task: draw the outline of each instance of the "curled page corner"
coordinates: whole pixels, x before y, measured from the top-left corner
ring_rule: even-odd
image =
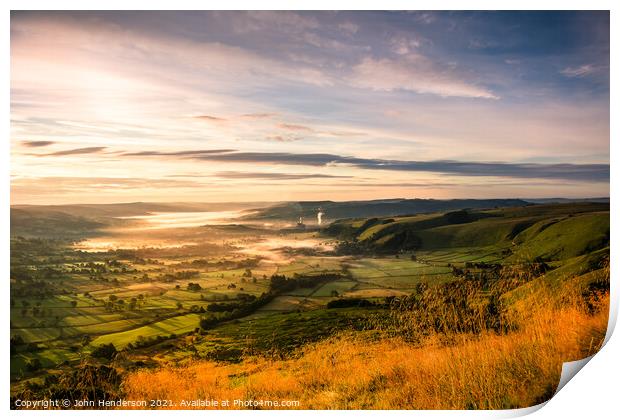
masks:
[[[614,291],[612,295],[608,322],[608,326],[602,346],[597,352],[585,358],[579,360],[563,363],[560,379],[557,387],[552,397],[548,400],[536,405],[529,407],[511,410],[504,412],[507,415],[499,417],[506,418],[513,418],[526,416],[539,410],[545,406],[582,368],[586,366],[607,343],[613,334],[617,321],[618,305],[614,303],[618,301]]]
[[[562,368],[561,376],[558,385],[554,394],[555,395],[581,370],[596,354],[579,360],[568,362],[563,363]]]
[[[618,315],[618,305],[620,297],[616,288],[612,287],[610,293],[610,309],[609,313],[607,330],[602,344],[601,349],[607,344],[613,333],[615,329],[617,321]]]
[[[549,400],[548,400],[538,404],[528,407],[516,409],[508,410],[501,412],[498,411],[497,413],[504,413],[505,415],[500,414],[498,418],[512,418],[523,417],[531,414],[539,410],[545,406]]]
[[[617,320],[617,305],[613,304],[615,301],[612,296],[607,329],[601,348],[597,350],[594,354],[585,358],[579,360],[563,363],[560,380],[556,389],[554,396],[589,362],[607,343],[611,337],[615,328]]]
[[[527,416],[541,409],[581,370],[596,354],[579,360],[568,362],[564,362],[562,366],[562,371],[558,385],[552,397],[549,399],[539,404],[529,407],[505,411],[506,416],[499,416],[503,418],[513,418]]]

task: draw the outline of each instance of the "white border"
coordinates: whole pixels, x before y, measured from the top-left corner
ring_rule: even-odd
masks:
[[[10,47],[10,10],[106,10],[184,10],[270,10],[462,10],[550,10],[555,9],[576,10],[611,10],[611,69],[617,69],[618,22],[616,2],[601,0],[580,1],[522,0],[471,0],[466,2],[457,0],[429,1],[385,0],[380,1],[360,0],[355,1],[329,0],[300,1],[264,0],[260,2],[245,0],[212,1],[184,0],[167,1],[93,0],[86,2],[75,0],[59,0],[53,1],[35,0],[9,1],[3,2],[1,43],[5,59],[2,70],[4,76],[2,109],[4,117],[1,123],[5,134],[0,157],[0,168],[3,178],[0,184],[0,201],[1,238],[0,259],[5,287],[9,288],[9,211],[10,175],[9,124],[10,64],[8,59]],[[617,357],[620,352],[620,343],[618,337],[611,337],[603,349],[589,362],[587,367],[572,380],[540,410],[536,411],[540,406],[522,410],[494,411],[392,411],[388,412],[360,411],[329,412],[305,411],[291,413],[297,418],[315,420],[317,415],[370,419],[377,415],[387,415],[393,418],[484,418],[513,417],[534,412],[530,418],[543,419],[572,418],[610,418],[611,413],[618,414],[620,405],[616,389],[620,375],[620,364]],[[58,416],[87,418],[93,415],[91,411],[37,412],[9,411],[9,368],[5,361],[2,365],[2,387],[0,391],[3,408],[17,418],[32,418],[42,415],[54,418]],[[209,411],[197,415],[221,418],[282,418],[290,416],[291,412],[281,411],[237,411],[233,412]],[[118,418],[168,418],[179,414],[174,412],[131,411],[99,412]],[[615,214],[618,210],[617,199],[617,174],[612,165],[610,190],[611,204],[611,229],[613,238],[619,237]],[[610,333],[617,318],[619,298],[615,280],[612,284],[612,312],[610,316]],[[4,293],[4,309],[1,320],[5,338],[9,336],[9,293]],[[617,90],[612,71],[611,84],[611,115],[618,115]],[[612,246],[611,253],[613,280],[618,277],[618,249]],[[618,158],[618,146],[610,140],[610,162]],[[616,119],[611,118],[611,139],[617,138],[618,126]],[[9,359],[9,342],[5,339],[2,346],[4,360]],[[191,415],[189,411],[181,415]]]

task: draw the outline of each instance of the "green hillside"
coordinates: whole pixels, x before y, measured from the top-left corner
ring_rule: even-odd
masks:
[[[547,260],[562,260],[605,248],[609,245],[609,216],[608,203],[578,203],[574,204],[547,204],[505,209],[479,210],[463,210],[441,214],[425,214],[403,217],[338,220],[323,231],[327,235],[334,236],[353,242],[370,252],[393,253],[404,251],[434,250],[469,247],[494,247],[505,250],[511,255],[505,259],[512,262],[530,261],[540,258]]]
[[[508,309],[525,313],[544,294],[552,297],[551,301],[559,301],[576,291],[585,295],[606,285],[599,284],[608,280],[608,267],[610,236],[609,206],[604,203],[565,203],[485,210],[463,210],[441,214],[436,213],[402,217],[338,220],[322,232],[339,238],[347,245],[343,252],[355,250],[376,261],[378,255],[416,255],[417,260],[436,268],[447,267],[468,271],[473,278],[486,268],[477,269],[475,264],[493,264],[515,274],[515,278],[524,275],[525,282],[502,295],[502,300]],[[379,275],[365,270],[362,277],[371,278]],[[349,271],[356,276],[361,269],[353,267]]]
[[[533,257],[539,257],[544,259],[559,260],[581,255],[609,246],[610,235],[609,230],[609,213],[598,213],[587,214],[559,219],[546,219],[538,222],[515,237],[513,242],[519,245],[513,257],[515,259],[529,259]]]

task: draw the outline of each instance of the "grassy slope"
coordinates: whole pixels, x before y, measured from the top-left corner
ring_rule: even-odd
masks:
[[[478,337],[455,341],[452,345],[444,346],[429,344],[417,348],[397,339],[372,340],[358,334],[345,336],[305,347],[300,357],[279,361],[260,358],[249,358],[238,364],[223,365],[212,362],[192,362],[183,367],[166,367],[150,371],[142,370],[129,374],[124,381],[127,398],[136,400],[165,399],[178,404],[180,400],[207,399],[230,399],[299,400],[301,409],[504,409],[531,406],[550,398],[558,382],[563,361],[583,358],[597,350],[604,336],[607,323],[607,312],[603,310],[592,317],[572,307],[554,312],[548,308],[537,313],[536,322],[528,324],[517,332],[501,336],[485,333]]]
[[[452,217],[456,212],[439,215],[435,214],[365,220],[353,219],[338,221],[326,231],[333,234],[356,239],[361,242],[369,244],[378,250],[390,250],[387,246],[395,235],[407,232],[421,241],[415,248],[427,250],[469,247],[483,247],[512,248],[516,255],[513,260],[541,258],[560,260],[580,255],[603,248],[609,244],[609,218],[608,205],[597,203],[577,203],[579,204],[539,205],[515,208],[480,211],[472,211]]]
[[[514,259],[529,259],[533,256],[551,260],[561,260],[585,254],[609,246],[609,213],[594,213],[555,220],[545,219],[522,232],[514,238],[514,242],[519,244],[519,250],[515,252]]]
[[[279,313],[227,322],[209,331],[206,339],[196,346],[199,353],[204,354],[216,350],[234,351],[241,353],[251,354],[254,350],[263,353],[270,351],[281,353],[286,353],[294,351],[304,344],[317,341],[336,334],[344,329],[355,328],[362,328],[366,321],[382,311],[378,310],[353,308],[345,308],[340,310],[324,308],[310,311],[290,313]]]

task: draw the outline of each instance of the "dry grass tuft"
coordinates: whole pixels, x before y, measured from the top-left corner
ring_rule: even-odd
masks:
[[[476,334],[454,333],[448,337],[438,334],[426,338],[423,345],[414,345],[399,338],[370,339],[367,333],[351,333],[305,347],[298,358],[280,361],[257,358],[246,359],[241,364],[225,365],[200,360],[180,368],[165,367],[152,371],[145,370],[129,374],[122,385],[127,399],[146,400],[154,399],[171,400],[178,404],[182,400],[212,399],[217,400],[299,400],[301,409],[500,409],[526,407],[542,402],[552,396],[558,383],[563,362],[583,358],[596,352],[602,343],[607,327],[609,294],[600,294],[594,303],[590,302],[587,310],[577,301],[558,309],[555,304],[539,305],[516,322],[519,327],[503,335],[487,329]]]

